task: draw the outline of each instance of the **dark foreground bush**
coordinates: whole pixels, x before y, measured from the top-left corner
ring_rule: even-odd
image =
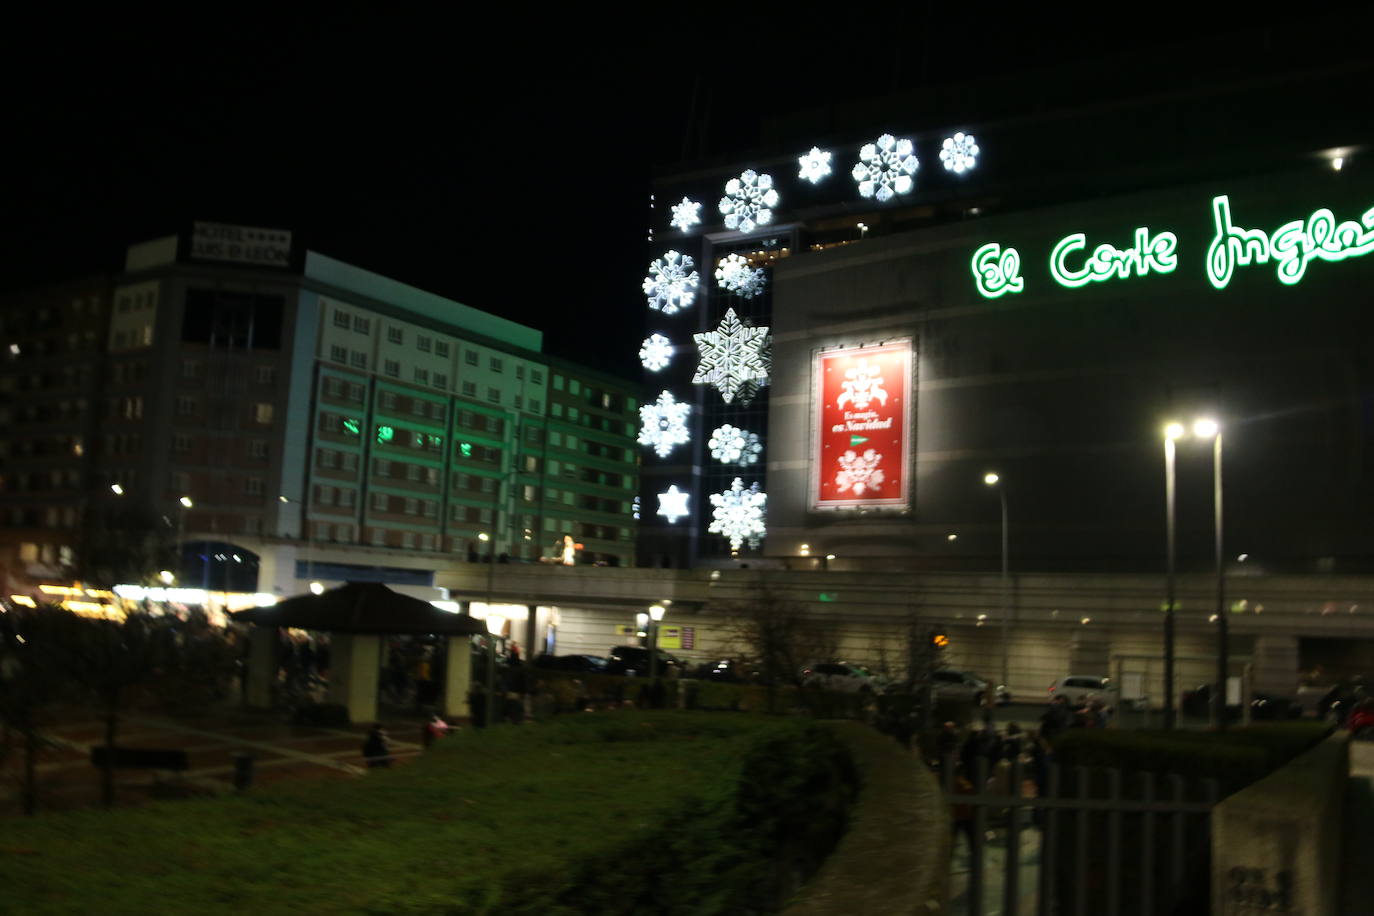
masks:
[[[135,809],[74,812],[8,822],[0,847],[0,910],[26,913],[252,913],[695,914],[770,912],[827,853],[841,834],[856,780],[847,754],[829,732],[800,717],[623,712],[561,717],[550,724],[471,730],[440,740],[420,761],[353,780],[281,783],[235,797],[161,804]]]

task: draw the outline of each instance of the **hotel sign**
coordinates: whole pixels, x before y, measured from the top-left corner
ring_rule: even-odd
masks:
[[[1214,233],[1207,248],[1195,250],[1196,263],[1205,262],[1205,274],[1214,289],[1226,289],[1238,267],[1273,264],[1279,282],[1290,286],[1302,281],[1312,261],[1336,262],[1374,252],[1374,207],[1365,211],[1358,220],[1338,221],[1331,209],[1319,208],[1304,219],[1294,219],[1269,232],[1236,225],[1227,194],[1212,199],[1212,218]],[[1063,237],[1054,246],[1047,261],[1051,278],[1065,288],[1078,288],[1091,283],[1130,279],[1172,273],[1179,265],[1180,238],[1172,231],[1151,231],[1147,226],[1135,229],[1129,247],[1118,248],[1112,240],[1097,240],[1090,250],[1086,233],[1076,232]],[[1018,249],[990,241],[975,251],[969,264],[979,293],[988,299],[1024,292],[1027,282],[1021,274],[1022,258]]]
[[[811,502],[813,509],[909,506],[909,470],[911,441],[909,425],[912,378],[912,353],[909,340],[877,346],[818,352],[814,360],[814,418]]]
[[[290,263],[291,235],[290,231],[195,221],[191,241],[191,258],[276,267],[288,267]]]

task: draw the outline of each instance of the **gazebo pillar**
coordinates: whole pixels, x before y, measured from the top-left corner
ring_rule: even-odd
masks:
[[[443,715],[458,718],[472,718],[468,698],[471,685],[471,636],[465,635],[448,635],[446,649],[446,673],[445,682],[442,686],[441,711]]]
[[[266,709],[272,706],[272,687],[278,671],[280,640],[278,628],[269,626],[253,626],[249,633],[249,649],[245,674],[244,702],[249,708]]]
[[[352,723],[364,723],[376,721],[381,653],[381,637],[377,635],[337,632],[332,634],[330,676],[328,701],[346,706]]]

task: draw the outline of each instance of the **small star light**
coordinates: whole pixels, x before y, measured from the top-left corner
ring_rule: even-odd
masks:
[[[700,210],[702,205],[684,196],[681,202],[671,206],[672,216],[670,224],[681,231],[686,232],[692,227],[701,224]]]
[[[667,491],[658,494],[659,506],[657,514],[666,518],[670,524],[675,523],[679,519],[690,514],[687,503],[690,493],[679,491],[676,485],[670,485]]]
[[[830,165],[831,153],[813,146],[809,153],[798,157],[799,169],[798,178],[806,180],[814,185],[831,174],[832,170]]]
[[[967,135],[962,132],[956,132],[953,136],[944,139],[939,156],[946,169],[960,174],[975,167],[979,149],[973,135]]]
[[[667,338],[660,334],[654,333],[643,341],[639,354],[642,366],[651,371],[659,371],[668,365],[676,349]]]

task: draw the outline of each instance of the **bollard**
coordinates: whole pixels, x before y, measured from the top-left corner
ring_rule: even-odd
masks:
[[[253,769],[254,757],[248,752],[237,752],[232,755],[234,769],[233,782],[234,788],[238,791],[244,791],[251,786],[253,779]]]

